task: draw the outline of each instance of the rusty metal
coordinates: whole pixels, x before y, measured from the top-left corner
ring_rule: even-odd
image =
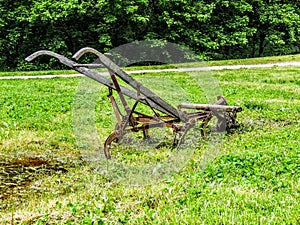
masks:
[[[149,129],[157,127],[164,127],[172,129],[174,136],[173,147],[177,147],[184,143],[187,132],[201,121],[201,132],[202,136],[206,136],[206,129],[209,122],[215,115],[218,119],[217,130],[222,132],[226,130],[228,131],[237,124],[236,118],[236,114],[242,111],[242,108],[237,106],[228,106],[224,97],[218,96],[216,104],[191,104],[185,103],[179,104],[177,108],[174,107],[148,89],[129,75],[118,66],[106,55],[92,48],[87,47],[81,49],[72,56],[73,60],[67,58],[59,54],[49,51],[44,50],[35,52],[26,58],[27,61],[31,61],[37,57],[43,55],[47,55],[58,59],[61,63],[98,82],[108,87],[109,92],[108,96],[113,107],[114,113],[117,119],[117,123],[113,132],[106,139],[104,145],[104,153],[107,159],[111,159],[110,148],[112,142],[117,141],[123,137],[127,132],[137,132],[142,131],[145,139],[149,137]],[[100,64],[80,64],[76,62],[86,53],[91,53],[97,56],[100,60]],[[147,115],[136,110],[139,103],[146,105],[152,110],[153,115]],[[100,67],[108,69],[110,79],[97,72],[91,70],[90,68],[98,68]],[[112,91],[116,91],[126,113],[122,114],[113,95]],[[135,92],[119,84],[118,79],[120,79],[133,88]],[[136,101],[131,108],[127,102],[125,95]],[[187,112],[182,109],[194,110],[191,112]]]

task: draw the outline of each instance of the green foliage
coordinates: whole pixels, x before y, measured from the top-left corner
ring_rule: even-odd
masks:
[[[217,59],[243,58],[267,55],[277,55],[290,54],[299,52],[298,44],[299,40],[300,20],[299,2],[290,1],[236,0],[231,1],[219,0],[210,1],[204,0],[198,1],[182,0],[160,1],[148,0],[131,1],[127,0],[102,1],[86,0],[53,0],[6,1],[0,0],[0,7],[0,62],[0,71],[22,70],[63,69],[54,59],[49,63],[47,58],[41,58],[33,64],[25,62],[24,59],[28,54],[37,50],[48,49],[69,56],[79,49],[86,46],[94,47],[102,52],[136,40],[149,40],[157,39],[172,42],[187,47],[203,58]]]
[[[271,54],[289,54],[294,52],[299,51],[297,43],[299,40],[298,36],[299,36],[300,21],[299,6],[299,2],[286,1],[284,2],[275,0],[271,1],[256,0],[254,1],[250,1],[252,6],[252,10],[249,16],[250,20],[249,26],[256,30],[250,40],[250,44],[252,47],[252,57],[257,56],[263,56],[264,53]]]

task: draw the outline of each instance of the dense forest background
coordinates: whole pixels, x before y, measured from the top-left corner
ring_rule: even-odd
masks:
[[[49,63],[49,59],[33,64],[25,62],[24,58],[34,51],[44,49],[51,50],[69,56],[82,47],[90,46],[104,52],[121,45],[138,40],[162,40],[175,43],[186,47],[205,59],[219,59],[242,58],[299,53],[300,13],[300,1],[274,0],[173,0],[36,0],[0,0],[0,70],[26,70],[51,69],[60,67],[54,60]]]

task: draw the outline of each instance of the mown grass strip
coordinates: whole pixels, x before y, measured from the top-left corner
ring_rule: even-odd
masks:
[[[300,53],[295,55],[277,56],[261,57],[257,58],[237,59],[227,60],[209,61],[205,61],[190,63],[179,64],[163,65],[139,66],[132,66],[126,67],[126,71],[141,70],[165,69],[179,68],[182,67],[194,67],[215,66],[219,66],[242,65],[246,65],[265,64],[274,63],[291,62],[295,62],[300,61]],[[0,72],[0,76],[25,76],[46,75],[69,74],[76,74],[77,72],[73,70],[49,70],[47,71],[26,71],[4,72]]]

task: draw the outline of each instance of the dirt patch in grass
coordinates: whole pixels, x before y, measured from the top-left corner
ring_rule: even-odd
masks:
[[[63,167],[65,166],[61,162],[55,161],[50,161],[40,158],[32,158],[28,157],[28,158],[15,159],[11,160],[3,159],[0,158],[0,200],[6,200],[13,196],[16,197],[21,197],[29,189],[33,182],[41,178],[46,175],[47,176],[59,173],[65,173],[69,171]]]

